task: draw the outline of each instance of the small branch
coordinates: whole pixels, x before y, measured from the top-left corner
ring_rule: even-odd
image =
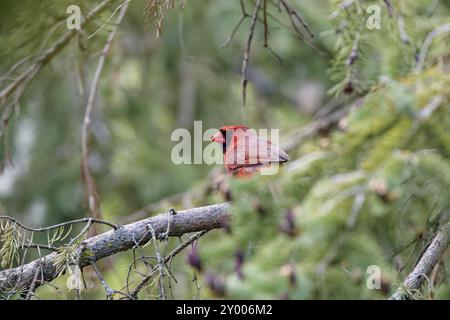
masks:
[[[240,0],[241,10],[242,15],[240,19],[233,29],[227,40],[225,42],[221,47],[223,48],[227,47],[234,37],[234,36],[242,23],[246,18],[250,17],[250,16],[246,11],[245,6],[243,2],[243,0]]]
[[[9,220],[13,222],[22,228],[29,231],[36,232],[43,232],[55,229],[69,225],[73,225],[74,224],[90,222],[94,223],[107,225],[114,229],[114,230],[118,228],[119,226],[110,222],[105,221],[91,218],[83,218],[62,223],[54,225],[48,227],[34,228],[27,226],[22,223],[18,221],[14,218],[9,216],[2,215],[1,217],[0,215],[0,220],[2,219]]]
[[[2,76],[0,82],[0,87],[3,86],[5,80],[10,80],[14,81],[14,77],[11,76],[23,65],[33,59],[37,57],[37,55],[30,55],[20,60],[13,65],[7,72],[7,73]]]
[[[44,249],[56,252],[58,252],[59,249],[56,247],[48,245],[38,244],[30,243],[32,244],[26,244],[20,247],[23,248],[35,248]]]
[[[128,0],[118,7],[120,7],[120,11],[115,22],[115,26],[109,34],[100,56],[91,85],[86,107],[82,126],[81,141],[83,175],[86,186],[88,199],[89,209],[95,219],[100,219],[102,215],[98,198],[98,194],[94,178],[92,177],[89,166],[88,133],[96,95],[100,77],[106,57],[110,49],[113,40],[117,31],[118,27],[124,16],[129,4]]]
[[[418,290],[428,278],[434,268],[439,262],[446,249],[450,243],[450,221],[439,230],[423,253],[413,270],[405,279],[402,285],[390,298],[392,300],[402,300],[409,299],[411,296],[410,291]]]
[[[38,279],[39,274],[42,272],[42,263],[39,259],[39,268],[36,269],[32,282],[30,288],[27,293],[26,298],[26,300],[30,300],[32,295],[33,295],[35,290]],[[41,279],[41,284],[43,281],[41,277]]]
[[[94,269],[96,273],[106,292],[107,298],[107,299],[111,299],[114,294],[119,294],[124,296],[130,298],[127,294],[124,293],[113,289],[108,285],[104,279],[95,263],[96,262],[91,261],[91,265]]]
[[[128,3],[132,0],[127,0],[118,6],[111,15],[102,26],[93,33],[86,38],[89,39],[93,37],[94,36],[106,26],[111,20],[114,16],[123,6],[128,5]],[[117,25],[116,26],[117,28]]]
[[[310,37],[314,39],[314,34],[313,34],[305,20],[300,16],[298,12],[289,5],[288,0],[280,0],[280,1],[284,8],[286,12],[289,16],[291,20],[291,23],[294,28],[297,32],[297,33],[302,34],[300,30],[298,28],[296,24],[296,21],[300,23],[307,32]]]
[[[268,16],[275,20],[277,19],[268,12],[267,5],[268,0],[264,0],[263,7],[263,19],[257,17],[257,21],[261,22],[264,27],[264,42],[263,46],[268,49],[271,54],[276,58],[281,66],[282,62],[281,57],[271,48],[268,42],[269,37]],[[247,13],[244,5],[242,0],[241,1],[241,9],[242,15],[240,19],[233,29],[231,33],[225,42],[221,47],[223,48],[227,47],[234,37],[237,31],[245,19],[253,16]],[[279,20],[277,22],[282,24]],[[288,26],[283,25],[286,27]]]
[[[191,244],[196,241],[202,236],[208,232],[210,230],[205,230],[198,232],[191,236],[186,240],[174,249],[167,255],[165,256],[164,261],[165,264],[171,261],[174,256],[175,256],[184,249]],[[150,273],[143,278],[139,284],[130,295],[133,299],[137,299],[138,294],[147,284],[154,275],[158,269],[154,267],[151,273]]]
[[[450,23],[441,26],[435,29],[429,33],[428,34],[426,38],[421,47],[416,67],[416,71],[417,73],[422,71],[425,61],[428,50],[431,45],[432,41],[437,37],[445,33],[450,32]]]
[[[65,33],[56,41],[54,45],[46,50],[24,71],[10,84],[0,92],[0,109],[4,106],[9,97],[11,97],[21,86],[25,87],[47,63],[67,45],[73,37],[77,34],[77,30],[70,30]],[[93,9],[85,18],[81,25],[83,27],[91,21],[95,17],[105,9],[112,0],[104,0]],[[24,92],[23,88],[20,92]]]
[[[360,33],[358,32],[355,37],[351,52],[350,53],[346,62],[346,65],[349,67],[353,65],[358,57],[358,50],[360,38]]]
[[[191,236],[181,244],[173,250],[165,257],[164,261],[165,263],[169,262],[172,258],[184,249],[189,245],[195,241],[196,241],[201,237],[206,234],[209,230],[204,230],[199,232],[198,232]]]
[[[269,33],[270,33],[269,31],[267,15],[267,0],[264,0],[263,7],[263,16],[264,34],[264,47],[269,47],[268,43]]]
[[[269,44],[269,40],[270,32],[268,22],[268,13],[267,4],[268,0],[264,0],[263,7],[263,16],[264,36],[264,48],[268,49],[271,54],[277,59],[280,65],[283,63],[281,57],[271,48]]]
[[[261,0],[257,0],[252,16],[249,34],[247,39],[246,50],[245,48],[244,58],[242,64],[241,74],[242,74],[241,82],[242,100],[242,105],[245,109],[246,103],[246,90],[248,82],[247,75],[251,46],[253,38],[257,20],[258,14],[261,4]]]
[[[157,269],[159,273],[158,283],[159,293],[159,298],[160,300],[164,300],[166,299],[166,295],[164,287],[164,262],[161,256],[161,253],[158,245],[155,231],[151,224],[148,224],[148,229],[149,227],[152,236],[152,240],[154,244],[157,262]]]
[[[91,265],[95,271],[100,281],[104,287],[106,292],[107,298],[110,298],[115,292],[115,290],[114,290],[110,287],[109,286],[104,279],[95,263],[96,262],[91,261]]]

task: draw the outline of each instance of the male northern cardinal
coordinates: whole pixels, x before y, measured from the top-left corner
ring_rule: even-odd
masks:
[[[269,167],[273,164],[279,164],[290,160],[288,155],[276,145],[269,141],[257,135],[256,131],[242,125],[224,126],[212,137],[212,141],[222,144],[224,157],[224,165],[228,173],[238,176],[249,176],[265,167]]]

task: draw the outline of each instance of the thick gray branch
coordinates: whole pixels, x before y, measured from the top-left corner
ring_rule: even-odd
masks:
[[[392,300],[401,300],[406,299],[410,296],[408,292],[412,290],[420,289],[424,282],[428,280],[433,269],[439,262],[446,249],[450,243],[450,221],[440,229],[424,252],[413,270],[405,279],[402,285],[390,298]]]
[[[88,239],[84,241],[84,250],[80,257],[79,266],[82,267],[86,266],[105,257],[133,248],[136,244],[143,245],[153,237],[148,227],[150,224],[158,238],[165,237],[170,220],[170,227],[168,236],[180,236],[186,233],[215,229],[224,227],[228,223],[229,217],[228,209],[230,208],[230,204],[226,203],[221,204],[213,205],[180,211],[175,214],[169,213],[162,214],[122,226],[116,230],[112,230]],[[59,253],[55,252],[20,267],[0,271],[0,292],[20,287],[25,289],[29,288],[37,271],[44,276],[42,280],[40,275],[35,284],[36,288],[45,281],[51,281],[58,276],[56,268],[53,262]],[[39,271],[42,265],[42,273]]]

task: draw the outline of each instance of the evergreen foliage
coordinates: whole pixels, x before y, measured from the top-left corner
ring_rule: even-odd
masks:
[[[227,48],[219,48],[241,15],[239,1],[217,1],[202,3],[182,0],[183,9],[178,9],[178,1],[132,1],[124,25],[120,28],[121,40],[114,44],[101,81],[90,143],[92,168],[101,196],[104,220],[116,221],[150,202],[178,192],[187,192],[175,205],[176,209],[232,200],[232,220],[228,230],[211,232],[195,243],[203,270],[192,268],[185,257],[175,257],[171,268],[176,284],[168,274],[162,281],[165,287],[173,286],[174,298],[297,299],[386,299],[399,287],[435,233],[450,217],[450,33],[444,33],[432,40],[421,71],[417,67],[426,37],[438,27],[449,23],[450,7],[445,1],[290,1],[317,32],[314,47],[296,38],[283,13],[272,8],[269,25],[271,46],[284,61],[281,66],[264,45],[264,27],[258,23],[252,50],[251,70],[256,76],[249,88],[247,108],[240,108],[239,66],[241,62],[250,19],[244,21]],[[18,173],[12,185],[0,193],[1,210],[33,224],[44,225],[86,216],[88,212],[80,171],[80,128],[83,118],[85,90],[92,76],[91,56],[103,47],[106,32],[100,32],[91,41],[80,36],[38,76],[22,98],[7,129],[1,153],[6,172],[17,162]],[[182,124],[177,116],[186,102],[194,105],[191,117],[203,121],[203,129],[244,121],[251,127],[279,127],[284,135],[315,120],[314,115],[299,112],[302,103],[293,102],[299,83],[318,81],[328,92],[321,102],[337,101],[349,107],[349,113],[334,128],[327,128],[290,151],[293,159],[274,176],[256,176],[246,179],[209,174],[209,166],[175,166],[170,160],[170,133]],[[19,7],[5,0],[0,6],[0,70],[2,75],[17,61],[32,52],[38,52],[47,36],[49,44],[65,31],[61,26],[52,34],[41,35],[43,30],[64,22],[67,1],[50,5],[48,1],[26,1]],[[0,220],[0,265],[2,269],[20,264],[18,225]],[[424,288],[410,293],[412,298],[450,299],[447,252]],[[105,263],[105,278],[111,287],[123,288],[127,277],[140,277],[126,274],[134,252],[114,257],[114,267]],[[54,242],[59,251],[58,267],[61,274],[77,259],[78,249],[87,232],[64,247],[60,241],[68,235],[63,229]],[[373,5],[380,7],[381,29],[369,29],[367,8]],[[91,34],[101,26],[115,8],[112,4],[84,33]],[[380,288],[373,290],[368,285],[371,265],[380,269]],[[155,278],[147,292],[142,291],[139,297],[155,297],[159,280]],[[105,296],[99,287],[83,294],[94,299]],[[55,297],[52,288],[42,287],[36,292],[45,297]],[[155,255],[154,245],[146,245],[142,252]],[[36,240],[51,238],[52,233],[36,234]],[[178,240],[171,239],[166,250],[176,247]],[[244,1],[250,14],[255,1]],[[89,1],[81,1],[82,10],[92,7]],[[139,271],[146,272],[148,265],[136,263]],[[53,282],[64,287],[63,275]],[[147,17],[152,23],[144,24],[143,8]],[[94,276],[86,282],[99,281]],[[167,200],[167,209],[174,204]]]

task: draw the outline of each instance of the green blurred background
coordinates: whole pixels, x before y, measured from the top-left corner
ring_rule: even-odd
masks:
[[[234,218],[230,234],[220,230],[211,232],[197,243],[204,271],[200,273],[189,266],[184,252],[175,258],[171,269],[178,283],[171,283],[174,298],[290,298],[294,299],[335,298],[377,299],[388,297],[411,268],[422,248],[438,226],[448,220],[450,203],[449,68],[449,37],[444,35],[432,43],[423,73],[413,73],[417,55],[428,32],[449,21],[450,6],[444,1],[392,1],[397,13],[403,17],[409,44],[401,42],[396,19],[383,1],[356,1],[346,9],[340,9],[341,1],[291,1],[315,34],[315,48],[298,38],[286,14],[270,1],[269,45],[281,59],[282,63],[264,46],[264,29],[258,21],[251,50],[247,107],[241,105],[240,71],[251,19],[244,21],[227,47],[222,47],[242,14],[239,1],[188,0],[167,11],[160,37],[156,37],[154,20],[144,16],[145,0],[132,0],[103,68],[91,126],[89,163],[99,191],[104,220],[124,223],[165,211],[171,206],[177,209],[222,202],[232,197]],[[109,26],[87,40],[108,18],[120,3],[114,0],[110,7],[91,23],[37,75],[19,101],[2,142],[3,171],[0,176],[0,209],[31,226],[45,226],[89,215],[81,171],[81,129],[87,93]],[[213,179],[211,170],[221,166],[199,165],[174,165],[171,160],[171,132],[178,127],[193,130],[193,120],[201,120],[204,129],[244,123],[252,128],[280,128],[282,144],[292,132],[342,107],[350,107],[350,114],[335,128],[327,128],[290,151],[291,159],[302,159],[297,169],[283,171],[275,177],[258,177],[243,181],[220,176]],[[48,46],[65,31],[66,7],[74,1],[5,1],[0,2],[0,73],[4,74],[15,62]],[[123,287],[132,252],[125,252],[104,260],[100,265],[108,283],[117,290]],[[443,96],[443,106],[420,124],[413,115],[436,95]],[[104,299],[104,291],[95,275],[87,268],[85,298]],[[448,276],[443,271],[434,281],[437,290],[421,292],[420,297],[449,297]],[[381,30],[369,30],[363,26],[368,16],[365,10],[371,3],[381,7]],[[366,267],[377,264],[382,270],[381,290],[369,290],[366,285]],[[131,215],[147,205],[179,192],[187,195],[158,204],[143,215]],[[356,33],[361,35],[356,63],[349,67],[346,62],[354,46]],[[36,292],[39,297],[62,298],[52,287],[44,286]],[[349,228],[349,216],[353,212],[357,196],[364,198],[356,220]],[[75,294],[63,285],[67,279],[63,276],[53,282],[70,298]],[[93,1],[78,1],[83,14],[93,7]],[[294,219],[295,231],[286,233],[280,226]],[[141,297],[158,297],[154,284]],[[255,2],[244,0],[248,13],[252,12]],[[241,258],[244,278],[235,270]],[[223,292],[211,285],[214,280],[224,286]],[[171,239],[167,248],[177,245],[178,239]],[[143,250],[154,255],[153,244]],[[337,18],[330,19],[331,12],[337,12]],[[431,150],[423,161],[424,150]]]

